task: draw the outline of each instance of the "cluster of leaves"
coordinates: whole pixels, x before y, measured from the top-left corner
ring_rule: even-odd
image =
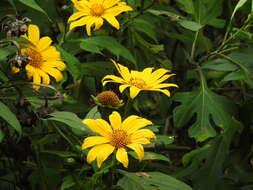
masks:
[[[252,144],[253,134],[253,37],[252,33],[253,15],[253,0],[128,0],[127,3],[135,10],[118,16],[121,26],[118,31],[106,24],[89,38],[85,33],[85,28],[81,27],[73,31],[68,31],[67,19],[73,12],[73,5],[70,0],[0,0],[0,18],[12,14],[30,18],[32,22],[40,27],[43,34],[51,37],[67,66],[63,79],[60,83],[55,83],[49,88],[42,88],[37,93],[33,90],[22,73],[17,75],[12,74],[8,60],[18,50],[11,44],[1,44],[3,40],[21,40],[17,38],[7,38],[4,32],[0,32],[0,185],[0,189],[71,189],[176,190],[251,190],[253,185],[253,148]],[[91,133],[79,118],[102,118],[107,119],[112,110],[96,106],[91,97],[106,89],[111,89],[119,95],[117,85],[108,85],[107,88],[101,86],[101,78],[108,74],[113,74],[115,70],[110,61],[112,57],[132,69],[141,70],[147,67],[164,68],[172,70],[176,74],[175,81],[181,87],[173,92],[172,99],[157,93],[140,93],[133,103],[130,113],[151,119],[155,125],[149,128],[158,134],[155,142],[147,146],[143,162],[135,161],[136,155],[130,152],[131,158],[128,170],[119,165],[115,169],[113,160],[106,162],[99,170],[95,164],[89,165],[85,160],[87,152],[80,149],[83,139]],[[126,102],[127,97],[121,95],[121,99]]]

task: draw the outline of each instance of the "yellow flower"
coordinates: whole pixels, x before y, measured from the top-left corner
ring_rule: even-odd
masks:
[[[112,60],[117,70],[121,76],[122,78],[113,75],[109,75],[105,76],[102,80],[103,86],[107,83],[111,82],[116,83],[120,83],[119,89],[121,93],[127,88],[130,87],[130,97],[133,99],[138,95],[140,91],[158,91],[163,93],[168,96],[170,96],[170,92],[162,88],[173,87],[178,87],[178,85],[171,83],[161,83],[175,74],[166,74],[171,71],[162,68],[158,69],[153,72],[153,68],[147,68],[145,69],[141,72],[133,70],[131,71],[126,67],[117,63],[116,62]]]
[[[81,26],[86,25],[87,34],[90,36],[91,34],[91,28],[94,24],[95,25],[94,30],[96,30],[100,28],[103,24],[103,19],[104,19],[114,27],[117,29],[121,28],[120,27],[119,23],[115,17],[123,12],[130,11],[134,10],[124,2],[122,2],[119,0],[79,0],[81,1],[76,0],[72,0],[72,3],[73,1],[75,7],[78,11],[69,17],[68,22],[73,21],[70,25],[70,30],[74,29],[73,28]]]
[[[50,79],[49,75],[50,75],[55,78],[57,82],[61,80],[62,80],[62,75],[60,71],[63,71],[66,67],[66,65],[62,62],[60,58],[60,54],[56,49],[55,47],[51,46],[52,41],[50,37],[44,37],[40,38],[40,33],[39,28],[35,25],[29,25],[28,28],[28,34],[23,35],[21,36],[29,41],[29,43],[24,43],[27,47],[21,49],[21,53],[26,54],[31,60],[25,67],[27,74],[28,79],[33,79],[33,83],[42,84],[48,84],[50,83]],[[40,88],[37,84],[32,87],[37,90]]]
[[[109,116],[110,124],[102,119],[86,119],[82,122],[87,125],[91,130],[97,133],[102,136],[94,136],[88,137],[83,141],[82,149],[93,147],[88,153],[87,158],[87,162],[91,164],[96,158],[98,167],[100,168],[102,164],[109,156],[116,149],[116,159],[123,164],[124,167],[128,167],[128,156],[125,148],[129,148],[135,151],[140,161],[144,156],[144,150],[142,144],[149,144],[151,138],[155,138],[155,134],[151,130],[147,129],[140,129],[146,126],[152,124],[152,122],[146,119],[139,117],[135,115],[131,115],[122,122],[120,114],[115,111]]]

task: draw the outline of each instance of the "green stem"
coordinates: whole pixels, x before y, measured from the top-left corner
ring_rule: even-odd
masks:
[[[199,33],[199,32],[198,30],[195,34],[194,40],[192,45],[191,54],[191,60],[194,60],[195,51],[196,49],[196,45]]]

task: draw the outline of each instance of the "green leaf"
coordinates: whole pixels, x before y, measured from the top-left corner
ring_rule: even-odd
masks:
[[[64,190],[69,188],[75,185],[76,183],[72,176],[66,176],[65,178],[64,176],[63,182],[61,186],[61,190]]]
[[[19,133],[20,136],[22,131],[21,126],[17,118],[6,105],[1,102],[0,103],[0,117],[2,118],[12,127]]]
[[[180,7],[181,9],[182,10],[189,14],[194,15],[195,10],[194,9],[194,5],[192,0],[177,0],[175,1],[182,6]]]
[[[190,152],[185,154],[182,159],[182,162],[184,166],[185,166],[191,162],[194,157],[195,156],[200,153],[204,151],[210,147],[210,145],[205,145],[205,146],[195,149]]]
[[[193,31],[197,31],[201,29],[201,28],[204,26],[200,24],[193,21],[184,20],[180,20],[179,23],[181,26],[185,28]]]
[[[142,160],[149,160],[147,161],[159,160],[169,162],[171,162],[170,159],[165,156],[164,155],[152,152],[145,152],[144,157]],[[130,154],[130,155],[136,159],[138,159],[138,158],[135,152],[132,151],[128,153]]]
[[[87,114],[85,118],[86,119],[97,119],[101,118],[101,115],[98,110],[98,106],[94,106]]]
[[[196,118],[193,125],[188,129],[189,136],[194,138],[198,141],[203,141],[211,137],[216,136],[216,132],[211,123],[211,119],[215,124],[215,125],[225,130],[229,128],[229,122],[232,118],[232,112],[234,109],[233,103],[229,101],[226,97],[216,94],[208,89],[205,79],[201,76],[201,84],[200,88],[195,90],[191,92],[184,92],[175,94],[174,100],[182,103],[174,109],[173,114],[174,120],[176,127],[181,127],[187,124],[196,114]]]
[[[172,12],[167,11],[163,10],[148,9],[147,12],[148,12],[154,15],[158,16],[163,15],[167,16],[173,21],[179,21],[179,20],[181,16]]]
[[[207,25],[205,24],[211,25],[215,27],[220,27],[220,22],[217,23],[217,21],[215,19],[222,14],[223,6],[223,0],[217,0],[207,1],[199,0],[195,0],[194,3],[194,10],[195,8],[194,16],[194,20],[198,23],[202,24],[203,25]]]
[[[13,54],[14,56],[14,54],[17,50],[15,47],[11,46],[6,46],[8,47],[0,48],[0,61],[3,61],[7,59],[7,57]]]
[[[232,64],[228,61],[224,59],[215,59],[217,60],[209,61],[207,62],[202,65],[201,68],[205,69],[209,69],[215,71],[234,71],[238,69],[238,67]]]
[[[47,119],[49,120],[58,121],[64,123],[70,127],[74,129],[78,130],[84,133],[87,133],[87,129],[88,130],[82,122],[82,120],[75,114],[71,112],[54,112],[49,115],[53,117]]]
[[[231,16],[231,20],[232,20],[234,16],[238,9],[242,7],[247,1],[248,0],[239,0],[236,6],[235,5],[235,10],[234,8],[233,12]]]
[[[173,143],[175,139],[175,136],[171,136],[161,135],[157,135],[157,138],[156,143],[158,143],[156,144],[161,143],[165,145],[169,145]]]
[[[80,72],[79,68],[80,64],[81,64],[79,60],[71,54],[66,51],[62,48],[58,46],[57,45],[57,49],[60,51],[62,59],[67,65],[67,69],[71,74],[75,80],[80,76]]]
[[[251,48],[247,48],[243,49],[241,51],[232,53],[227,56],[223,55],[223,57],[225,57],[230,64],[234,64],[233,65],[238,67],[238,69],[228,74],[223,80],[224,81],[236,80],[240,80],[247,84],[251,87],[253,87],[253,68],[252,64],[253,58],[252,53],[251,53],[253,49]]]
[[[192,188],[184,183],[168,175],[158,172],[139,172],[135,173],[127,172],[122,170],[118,170],[119,172],[120,173],[124,175],[124,177],[118,181],[118,185],[124,189],[125,190],[192,190]]]
[[[83,75],[87,76],[96,77],[103,77],[103,76],[111,74],[112,72],[115,68],[111,62],[99,61],[97,62],[86,62],[81,64],[80,67],[80,71]]]
[[[46,12],[39,6],[35,0],[19,0],[19,1],[27,6],[32,8],[44,14],[48,17],[49,20],[51,20]]]
[[[100,51],[100,49],[105,49],[109,51],[117,56],[121,56],[130,61],[133,63],[137,63],[135,59],[129,50],[120,44],[115,38],[107,36],[94,36],[96,37],[91,37],[84,39],[81,40],[81,42],[80,47],[84,50],[91,52],[97,51],[98,54]],[[91,49],[91,46],[95,46],[98,48],[95,48]]]
[[[133,19],[135,20],[131,21],[130,27],[133,27],[136,31],[141,32],[145,34],[149,37],[155,41],[157,41],[155,29],[155,26],[151,24],[153,23],[147,21],[143,19]]]
[[[230,129],[225,131],[225,132],[216,138],[214,140],[209,146],[195,154],[193,158],[191,159],[192,163],[191,167],[193,166],[197,169],[191,174],[191,178],[193,181],[193,183],[198,183],[195,187],[196,190],[203,190],[201,189],[210,190],[216,190],[221,188],[217,188],[218,185],[224,183],[223,179],[224,175],[224,171],[226,168],[227,160],[230,155],[230,146],[233,141],[233,137],[235,136],[236,132],[241,125],[238,121],[233,119],[227,122],[230,126]]]

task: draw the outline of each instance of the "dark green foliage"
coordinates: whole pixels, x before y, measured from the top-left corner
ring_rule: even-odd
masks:
[[[92,36],[87,36],[84,26],[69,31],[68,19],[75,9],[71,0],[0,0],[0,137],[0,189],[38,190],[150,190],[252,190],[253,186],[253,40],[252,30],[253,22],[253,0],[125,0],[135,10],[116,16],[121,26],[118,31],[105,21],[100,29],[92,32]],[[115,110],[96,105],[91,97],[105,90],[113,90],[125,104],[116,110],[125,117],[134,114],[151,120],[154,124],[148,127],[157,137],[151,144],[145,145],[145,155],[141,163],[134,152],[129,150],[129,168],[124,168],[115,159],[115,154],[111,155],[103,164],[101,168],[97,168],[96,161],[91,164],[86,163],[87,149],[81,149],[84,138],[95,134],[81,121],[86,118],[93,119],[103,118],[108,121],[108,115]],[[58,84],[55,80],[38,91],[33,91],[27,77],[25,71],[17,74],[10,72],[13,64],[10,60],[16,55],[19,47],[15,43],[25,42],[21,37],[9,37],[5,28],[13,18],[9,15],[27,17],[40,28],[41,36],[50,36],[67,68],[63,73],[63,78]],[[105,75],[113,75],[117,73],[111,58],[132,70],[142,70],[148,67],[169,69],[176,75],[169,79],[169,82],[178,84],[179,88],[171,90],[171,98],[157,92],[141,92],[131,103],[127,103],[129,91],[121,94],[118,89],[118,85],[112,83],[102,87],[101,80]]]

